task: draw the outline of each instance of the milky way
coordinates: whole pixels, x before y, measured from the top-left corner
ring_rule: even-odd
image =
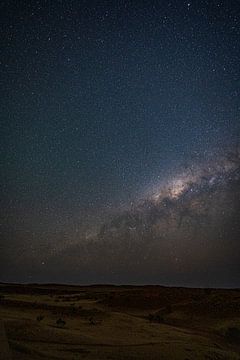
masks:
[[[210,161],[194,168],[187,169],[166,184],[161,186],[158,192],[135,204],[131,208],[108,223],[103,225],[100,231],[86,249],[83,256],[86,262],[91,264],[92,256],[98,257],[93,261],[99,261],[99,272],[104,271],[112,273],[108,280],[117,281],[123,278],[130,279],[134,282],[161,282],[171,284],[177,279],[180,283],[197,283],[203,286],[217,284],[216,276],[219,280],[219,285],[228,283],[229,279],[233,277],[239,267],[240,255],[239,237],[240,233],[240,159],[238,149],[236,152],[230,151],[224,156],[215,158],[214,162]],[[98,249],[96,256],[92,249]],[[204,280],[200,280],[206,276]]]
[[[47,260],[42,271],[42,276],[51,274],[53,279],[58,280],[63,274],[68,281],[84,281],[85,277],[93,281],[102,281],[122,283],[151,283],[178,284],[205,286],[233,286],[237,285],[240,259],[240,246],[239,241],[240,229],[240,153],[238,149],[228,151],[222,156],[217,155],[212,159],[183,169],[171,179],[159,185],[159,189],[141,199],[137,199],[124,210],[115,211],[110,220],[102,224],[97,231],[90,228],[75,244],[65,243],[64,249],[58,248],[58,252],[50,250],[45,256]]]

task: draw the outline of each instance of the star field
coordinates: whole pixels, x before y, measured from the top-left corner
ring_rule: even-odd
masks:
[[[239,169],[238,147],[240,136],[239,67],[240,50],[239,41],[240,34],[239,7],[236,1],[73,1],[15,1],[7,0],[0,5],[2,42],[0,65],[1,79],[1,159],[1,281],[116,282],[153,282],[189,285],[206,285],[206,274],[199,271],[209,265],[212,270],[211,286],[239,286],[236,276],[237,272],[237,218],[238,181],[231,171]],[[125,213],[139,217],[135,212],[141,202],[151,207],[143,213],[147,216],[158,207],[157,220],[150,222],[140,215],[140,223],[132,224],[131,236],[125,225],[111,233],[109,223],[116,221]],[[213,204],[203,219],[189,217],[194,201],[202,206]],[[192,248],[196,221],[204,222],[205,241],[199,234],[198,246]],[[215,266],[219,266],[216,256],[224,260],[220,266],[222,273],[232,261],[232,269],[223,281],[214,275]],[[193,265],[194,253],[204,241],[208,243],[199,262],[197,270]],[[184,199],[185,214],[182,231],[178,230],[180,211],[179,199]],[[100,260],[107,255],[105,248],[111,249],[115,265],[110,262],[105,267]],[[161,210],[167,200],[171,202],[170,210],[166,213]],[[191,187],[192,200],[185,200],[185,195]],[[157,235],[161,245],[150,245]],[[214,248],[219,250],[213,260],[210,255]],[[167,260],[159,260],[164,251]],[[219,227],[219,219],[227,226]],[[155,265],[162,261],[162,270]],[[220,185],[219,174],[225,179]],[[176,260],[180,275],[176,275]],[[169,220],[162,223],[161,216]],[[187,278],[184,271],[190,274]]]

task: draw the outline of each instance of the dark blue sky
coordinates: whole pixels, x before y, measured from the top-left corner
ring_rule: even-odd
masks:
[[[2,155],[3,225],[4,247],[21,248],[22,244],[34,244],[35,252],[44,237],[64,236],[71,242],[72,234],[88,224],[97,223],[109,213],[133,200],[151,184],[164,179],[166,173],[171,172],[182,163],[198,159],[206,153],[238,141],[240,132],[239,73],[240,46],[239,7],[236,1],[40,1],[3,1],[0,6],[3,37],[1,55],[1,83]]]

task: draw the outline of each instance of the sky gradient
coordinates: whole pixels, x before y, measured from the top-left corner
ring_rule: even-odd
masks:
[[[159,283],[198,286],[240,286],[238,278],[240,254],[238,217],[239,203],[239,162],[240,117],[239,86],[240,32],[239,9],[237,1],[38,1],[3,1],[0,6],[3,40],[1,54],[1,168],[1,281],[94,283],[99,282],[130,283]],[[208,210],[201,219],[191,214],[197,201],[199,210],[205,204]],[[179,201],[184,207],[184,222],[178,225],[182,216]],[[121,219],[137,218],[137,223]],[[202,256],[197,260],[194,256],[202,251]],[[149,211],[159,215],[149,218]],[[195,234],[203,222],[203,230]],[[117,222],[112,233],[112,221]],[[135,226],[136,235],[130,234]],[[168,212],[161,212],[164,205]]]

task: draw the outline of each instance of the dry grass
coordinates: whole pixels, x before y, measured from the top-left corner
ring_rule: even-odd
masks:
[[[239,333],[240,329],[240,290],[214,290],[154,287],[121,287],[107,286],[79,287],[50,285],[46,286],[31,286],[1,285],[0,315],[4,322],[14,360],[65,359],[97,359],[139,359],[167,359],[199,360],[206,359],[240,359]]]

